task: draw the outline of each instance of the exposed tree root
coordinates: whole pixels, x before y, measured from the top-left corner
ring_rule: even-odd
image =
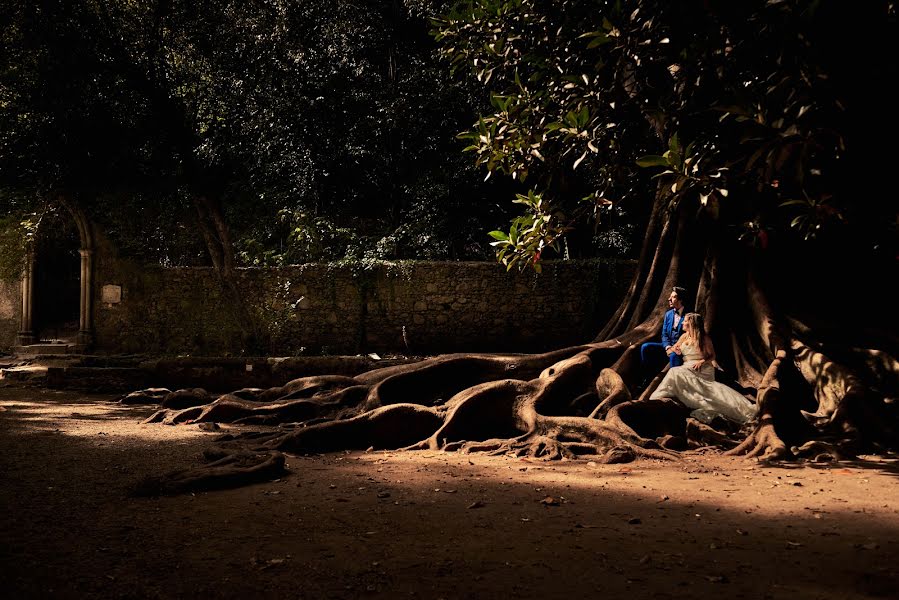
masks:
[[[603,399],[590,414],[590,418],[600,419],[604,417],[612,407],[631,400],[631,395],[623,379],[619,373],[612,369],[603,369],[597,379],[595,384],[597,397]]]
[[[822,440],[811,440],[800,446],[791,448],[791,452],[798,457],[811,459],[815,462],[825,462],[851,460],[856,458],[855,453],[840,444],[827,442]]]
[[[172,391],[166,388],[149,388],[142,390],[132,392],[121,397],[117,400],[119,403],[128,405],[139,404],[151,404],[158,405]]]
[[[394,404],[389,406],[379,408],[350,419],[333,421],[299,429],[273,441],[270,445],[280,450],[296,453],[325,452],[343,449],[393,449],[405,446],[422,438],[439,426],[442,421],[437,410],[412,404]]]
[[[711,426],[701,422],[693,418],[688,418],[686,422],[686,436],[688,443],[691,447],[695,447],[716,446],[726,448],[731,448],[738,445],[739,442],[734,440],[726,434]]]
[[[258,453],[243,451],[227,451],[220,453],[214,451],[208,456],[215,457],[214,461],[206,465],[179,471],[160,477],[149,478],[139,483],[134,491],[135,495],[142,496],[170,495],[188,492],[230,488],[266,481],[282,476],[285,472],[285,456],[279,452],[268,452]]]
[[[786,445],[775,431],[773,419],[766,415],[760,419],[759,425],[755,429],[746,439],[735,448],[726,453],[730,455],[745,455],[749,457],[759,457],[764,460],[775,460],[789,457],[790,453]]]

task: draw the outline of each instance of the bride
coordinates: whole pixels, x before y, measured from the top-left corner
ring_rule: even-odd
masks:
[[[714,347],[711,340],[704,330],[702,315],[695,313],[689,313],[684,317],[683,334],[672,350],[683,356],[684,365],[670,368],[656,390],[650,395],[650,399],[674,398],[693,410],[691,416],[707,423],[717,415],[740,424],[748,422],[756,416],[758,407],[737,391],[713,379],[716,366]]]

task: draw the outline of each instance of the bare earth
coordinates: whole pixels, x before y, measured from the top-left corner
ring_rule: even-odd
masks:
[[[288,459],[289,475],[269,483],[232,490],[159,498],[136,498],[128,495],[141,478],[199,464],[201,451],[218,435],[190,426],[141,425],[153,408],[119,406],[107,395],[8,387],[0,389],[0,595],[6,598],[565,598],[569,597],[648,598],[899,598],[899,459],[870,456],[853,463],[775,465],[699,452],[668,463],[642,461],[626,465],[601,465],[585,460],[556,462],[431,452],[358,452]]]

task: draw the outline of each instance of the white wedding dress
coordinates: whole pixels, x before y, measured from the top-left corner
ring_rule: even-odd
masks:
[[[703,359],[699,349],[682,341],[680,345],[684,361],[683,366],[671,367],[655,391],[650,395],[650,399],[675,398],[693,410],[690,415],[704,422],[709,422],[714,416],[719,415],[729,420],[742,424],[752,420],[757,415],[757,406],[737,391],[721,383],[714,380],[714,366],[707,360],[697,371],[692,368],[693,363]]]

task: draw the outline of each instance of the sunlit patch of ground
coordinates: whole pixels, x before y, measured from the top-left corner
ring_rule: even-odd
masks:
[[[107,442],[124,443],[130,442],[190,439],[210,436],[194,427],[164,427],[162,431],[159,425],[145,425],[140,423],[154,412],[157,407],[147,407],[122,405],[115,402],[118,396],[109,394],[103,395],[77,396],[72,402],[73,393],[59,390],[42,390],[34,392],[27,388],[7,388],[0,391],[0,407],[5,413],[7,418],[17,423],[9,433],[32,434],[36,432],[51,432],[63,435],[90,438],[104,435]]]

